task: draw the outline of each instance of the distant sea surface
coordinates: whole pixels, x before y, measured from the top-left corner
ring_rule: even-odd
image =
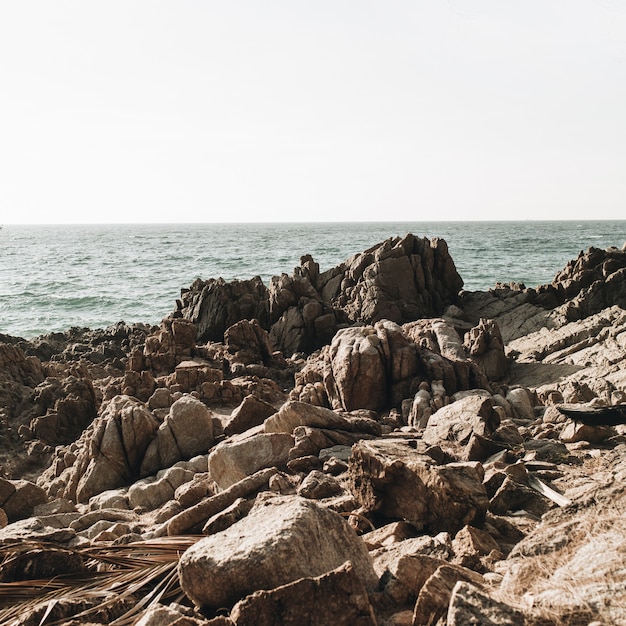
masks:
[[[310,253],[324,271],[392,236],[413,235],[444,238],[467,290],[486,290],[498,282],[520,282],[529,287],[549,283],[568,261],[590,247],[622,247],[626,239],[626,221],[519,222],[441,222],[232,224],[23,226],[5,225],[0,231],[0,333],[28,338],[77,326],[96,328],[105,327],[120,321],[156,324],[173,310],[181,289],[187,287],[197,278],[247,279],[259,275],[268,286],[270,277],[284,273],[291,274],[303,255]]]

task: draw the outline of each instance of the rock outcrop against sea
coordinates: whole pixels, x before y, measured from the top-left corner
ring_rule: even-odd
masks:
[[[158,326],[120,324],[103,330],[75,329],[31,340],[0,335],[0,622],[4,624],[166,624],[227,626],[292,624],[401,626],[487,624],[535,625],[626,624],[626,425],[611,423],[590,425],[565,417],[565,406],[583,409],[626,406],[626,249],[590,249],[568,264],[549,285],[498,284],[486,292],[466,292],[444,241],[407,236],[386,241],[323,273],[309,255],[292,274],[273,278],[268,287],[257,277],[247,281],[199,280],[183,291],[173,313]]]

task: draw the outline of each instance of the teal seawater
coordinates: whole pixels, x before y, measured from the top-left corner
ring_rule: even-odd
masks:
[[[499,282],[521,282],[530,287],[550,282],[569,260],[590,247],[622,247],[626,239],[626,221],[519,222],[438,222],[235,224],[21,226],[5,225],[0,232],[0,333],[30,338],[45,333],[68,330],[71,326],[105,327],[119,321],[157,323],[174,309],[181,290],[198,278],[246,279],[259,274],[267,285],[271,276],[292,272],[304,254],[311,254],[324,271],[391,236],[417,235],[445,239],[467,290],[485,290]]]

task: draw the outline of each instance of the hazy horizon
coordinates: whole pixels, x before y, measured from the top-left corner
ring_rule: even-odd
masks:
[[[0,5],[0,51],[5,62],[1,66],[0,224],[257,223],[580,220],[621,220],[626,203],[626,7],[624,0],[564,0],[503,3],[496,0],[392,0],[384,5],[370,1],[241,0],[237,3],[147,0],[82,3],[75,0],[36,1]]]

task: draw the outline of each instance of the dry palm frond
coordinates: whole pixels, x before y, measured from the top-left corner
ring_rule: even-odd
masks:
[[[97,600],[96,606],[79,614],[74,618],[87,619],[90,614],[126,599],[134,598],[134,608],[111,623],[117,626],[125,626],[134,622],[138,614],[163,599],[179,599],[182,595],[176,570],[179,559],[183,552],[202,537],[196,536],[164,537],[152,540],[119,545],[100,545],[64,549],[80,555],[87,567],[87,571],[41,580],[30,580],[0,583],[0,623],[8,624],[35,608],[48,604],[48,614],[53,605],[63,600]],[[53,544],[28,541],[0,547],[0,562],[7,563],[16,556],[58,547]],[[40,623],[49,626],[62,622],[44,621],[48,617],[46,613]]]

